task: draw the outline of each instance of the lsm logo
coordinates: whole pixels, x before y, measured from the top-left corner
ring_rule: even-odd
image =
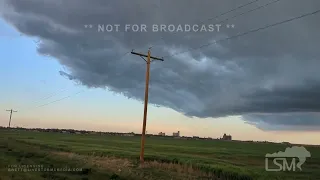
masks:
[[[282,151],[271,154],[266,154],[265,157],[265,170],[268,171],[296,171],[296,167],[297,168],[301,171],[302,171],[302,167],[301,167],[306,161],[306,157],[311,157],[311,153],[305,148],[301,146],[294,146],[292,147],[286,148],[286,149],[283,153]],[[271,159],[270,161],[274,163],[270,163],[270,167],[269,164],[269,159]]]

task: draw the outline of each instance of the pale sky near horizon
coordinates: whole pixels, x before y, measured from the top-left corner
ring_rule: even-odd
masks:
[[[129,99],[122,95],[100,88],[89,88],[81,84],[77,84],[58,73],[65,70],[58,60],[53,57],[46,57],[38,53],[35,37],[20,36],[19,32],[0,18],[0,80],[1,84],[0,93],[0,126],[8,126],[9,113],[4,110],[12,108],[19,111],[13,114],[11,126],[15,126],[30,128],[66,128],[114,132],[132,132],[141,133],[142,120],[143,114],[143,102],[133,99]],[[263,130],[243,120],[241,116],[227,116],[216,118],[208,117],[210,118],[187,117],[182,113],[166,107],[156,107],[149,104],[147,128],[147,132],[155,134],[162,131],[169,135],[173,132],[180,131],[182,136],[195,136],[219,138],[225,133],[232,135],[233,139],[238,140],[246,140],[284,142],[289,142],[303,144],[320,144],[320,131],[316,129],[307,131],[287,130]],[[131,57],[129,60],[127,55],[122,61],[131,60],[141,61],[140,57]],[[143,96],[144,92],[140,91],[138,96]],[[151,84],[153,77],[153,72],[151,72]],[[189,104],[197,103],[190,101]]]

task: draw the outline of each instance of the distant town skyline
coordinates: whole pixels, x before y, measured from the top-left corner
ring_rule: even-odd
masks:
[[[5,127],[0,126],[0,129],[5,129],[14,131],[16,130],[39,132],[61,133],[66,134],[80,134],[99,135],[103,135],[120,136],[124,136],[128,137],[133,136],[141,136],[141,133],[127,132],[117,132],[95,131],[90,131],[84,130],[70,129],[48,128],[29,128],[15,127],[11,128]],[[320,146],[320,144],[302,144],[286,142],[285,141],[281,142],[277,142],[262,140],[264,141],[244,140],[234,140],[231,135],[228,135],[224,133],[222,137],[212,137],[190,136],[179,136],[177,132],[173,132],[172,136],[171,134],[167,135],[162,132],[157,133],[159,134],[149,134],[151,133],[146,134],[148,138],[149,137],[154,136],[158,137],[171,138],[175,138],[187,140],[212,140],[231,141],[259,143],[277,143],[289,145],[301,145]]]

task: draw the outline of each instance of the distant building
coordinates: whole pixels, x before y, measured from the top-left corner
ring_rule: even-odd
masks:
[[[179,130],[176,134],[174,131],[173,136],[176,137],[180,137],[180,132]]]
[[[229,135],[224,134],[222,140],[232,140],[232,137],[233,136]]]
[[[161,136],[165,136],[165,133],[161,132],[157,135]]]

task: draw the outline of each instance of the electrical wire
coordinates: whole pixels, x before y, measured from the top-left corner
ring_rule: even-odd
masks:
[[[220,17],[235,11],[239,9],[243,8],[252,4],[261,0],[253,0],[255,1],[251,1],[245,4],[239,6],[230,10],[220,14],[214,17],[207,19],[203,21],[200,21],[200,23],[202,23],[206,21],[210,21],[214,19],[218,19]],[[163,41],[164,36],[161,36],[159,40],[155,41],[155,43],[160,42],[162,39]],[[149,48],[152,48],[157,45],[153,45]],[[173,33],[171,34],[173,35],[177,33],[179,32],[175,32]]]
[[[189,49],[190,50],[183,51],[166,56],[164,58],[172,57],[180,54],[195,50],[203,48],[209,46],[213,44],[219,43],[224,41],[229,40],[240,37],[263,30],[280,25],[286,23],[303,18],[309,16],[316,14],[320,12],[320,10],[319,10],[312,12],[301,15],[296,17],[279,22],[272,24],[266,25],[266,26],[254,29],[232,36],[222,39],[215,41],[212,43],[208,43],[198,47]]]
[[[71,97],[81,93],[85,91],[86,90],[82,90],[80,91],[79,91],[73,94],[71,94],[62,98],[49,102],[35,107],[34,108],[26,109],[29,110],[31,110],[39,108],[50,105],[51,104],[59,102],[66,99],[71,98]],[[24,111],[23,112],[27,111],[26,110]]]
[[[48,103],[43,104],[35,107],[36,108],[31,108],[34,109],[39,108],[50,105],[51,104],[62,101],[63,100],[67,99],[73,96],[81,93],[85,91],[86,90],[83,90],[79,91],[75,93],[62,98],[57,100],[52,101]],[[124,57],[129,53],[131,52],[129,51],[127,52],[122,55],[121,55],[119,59],[121,60]],[[46,99],[48,99],[58,94],[58,92],[53,94],[52,95],[45,98]],[[65,88],[63,91],[64,91],[67,89]]]

